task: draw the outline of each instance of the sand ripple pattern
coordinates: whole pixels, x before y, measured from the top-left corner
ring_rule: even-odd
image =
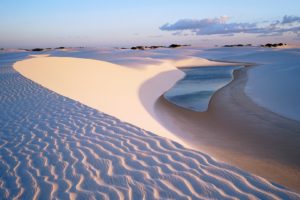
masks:
[[[72,100],[59,95],[44,88],[23,77],[14,71],[10,66],[2,66],[0,68],[0,175],[0,199],[300,199],[299,195],[279,186],[223,163],[217,162],[205,154],[184,148],[180,145],[134,126],[120,121],[113,117],[97,111]]]

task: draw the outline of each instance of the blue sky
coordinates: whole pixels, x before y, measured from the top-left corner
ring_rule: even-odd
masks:
[[[300,38],[297,32],[300,20],[294,20],[293,24],[286,24],[284,29],[280,24],[275,28],[282,31],[264,33],[270,25],[277,21],[283,21],[283,16],[300,17],[300,0],[212,0],[208,1],[200,0],[120,0],[7,0],[0,0],[0,47],[39,47],[72,46],[122,46],[178,43],[186,43],[198,45],[219,45],[238,42],[245,43],[257,43],[282,41],[289,43],[300,43]],[[226,22],[210,22],[226,16]],[[186,30],[177,30],[179,25],[185,24]],[[287,30],[290,26],[294,26],[293,33]],[[248,29],[244,32],[240,33],[241,24],[243,30]],[[168,28],[161,28],[168,23]],[[198,24],[192,27],[188,27],[192,24]],[[227,34],[221,34],[225,29]]]

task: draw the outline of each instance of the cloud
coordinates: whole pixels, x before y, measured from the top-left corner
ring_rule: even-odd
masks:
[[[285,15],[283,18],[282,22],[280,23],[283,24],[287,24],[296,23],[300,23],[300,17],[296,16],[289,16]]]
[[[211,19],[207,18],[207,19],[196,20],[188,19],[183,19],[179,20],[175,23],[174,24],[170,24],[168,23],[160,27],[161,30],[172,31],[187,30],[204,28],[212,25],[223,24],[228,20],[228,17],[224,16],[222,17]]]
[[[241,33],[257,34],[260,36],[282,35],[288,32],[293,33],[299,36],[300,34],[300,17],[296,16],[289,16],[285,15],[281,20],[278,20],[272,23],[267,21],[262,22],[248,23],[247,22],[241,23],[229,23],[229,17],[225,16],[222,16],[218,18],[207,18],[198,20],[196,19],[181,19],[174,23],[167,23],[160,27],[160,30],[165,31],[171,31],[176,33],[177,35],[181,32],[185,31],[189,31],[194,34],[199,35],[220,35],[233,36],[234,34]]]

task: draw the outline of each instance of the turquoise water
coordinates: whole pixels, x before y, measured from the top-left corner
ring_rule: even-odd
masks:
[[[207,110],[209,102],[213,94],[218,90],[226,85],[233,80],[233,71],[242,67],[238,66],[210,66],[208,67],[202,67],[186,68],[181,70],[186,74],[184,78],[180,80],[169,90],[163,95],[167,100],[176,105],[187,109],[199,112],[203,112]]]

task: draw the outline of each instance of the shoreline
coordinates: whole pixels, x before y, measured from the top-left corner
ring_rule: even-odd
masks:
[[[209,71],[208,74],[210,80],[214,81],[214,83],[207,82],[203,83],[207,79],[205,76],[210,67],[203,66],[199,67],[193,67],[177,68],[185,73],[185,75],[182,79],[177,81],[169,90],[162,94],[165,99],[171,103],[179,107],[189,110],[197,112],[206,112],[208,108],[210,100],[215,93],[223,88],[229,84],[235,79],[233,75],[234,71],[245,66],[241,65],[235,66],[221,66],[213,67],[213,70],[216,70],[221,67],[222,71],[221,72],[215,71],[221,74],[223,80],[222,82],[218,76],[212,77]],[[207,92],[211,92],[205,97],[201,97],[195,102],[191,104],[184,101],[179,100],[179,103],[176,99],[177,96],[180,96],[180,98],[184,98],[188,95],[194,95],[194,93],[198,93]],[[198,81],[197,82],[198,88],[202,88],[202,90],[198,90],[192,89],[192,91],[184,92],[185,93],[179,92],[173,92],[175,91],[182,90],[182,88],[190,87],[190,83],[195,84],[194,80]],[[204,68],[204,71],[201,70],[201,76],[196,71],[196,75],[193,74],[194,70],[197,71]],[[225,77],[227,72],[229,72],[231,77]],[[197,76],[197,78],[186,78],[190,76]],[[184,83],[187,81],[189,82],[188,86]],[[192,73],[185,70],[193,70]],[[224,81],[225,78],[229,80]],[[230,68],[230,72],[229,71],[228,68]],[[172,99],[175,97],[175,100]]]
[[[300,160],[299,162],[300,151],[297,147],[300,141],[300,137],[288,137],[287,134],[293,134],[300,129],[300,123],[278,115],[256,104],[245,94],[244,90],[247,79],[247,71],[250,69],[246,67],[233,72],[234,79],[228,84],[219,90],[215,92],[210,101],[208,111],[201,113],[185,109],[177,106],[171,103],[162,96],[158,100],[156,105],[157,111],[161,113],[167,121],[165,121],[166,128],[171,121],[178,127],[176,128],[169,126],[176,135],[190,144],[194,148],[209,154],[221,161],[223,161],[273,181],[277,182],[300,192]]]

